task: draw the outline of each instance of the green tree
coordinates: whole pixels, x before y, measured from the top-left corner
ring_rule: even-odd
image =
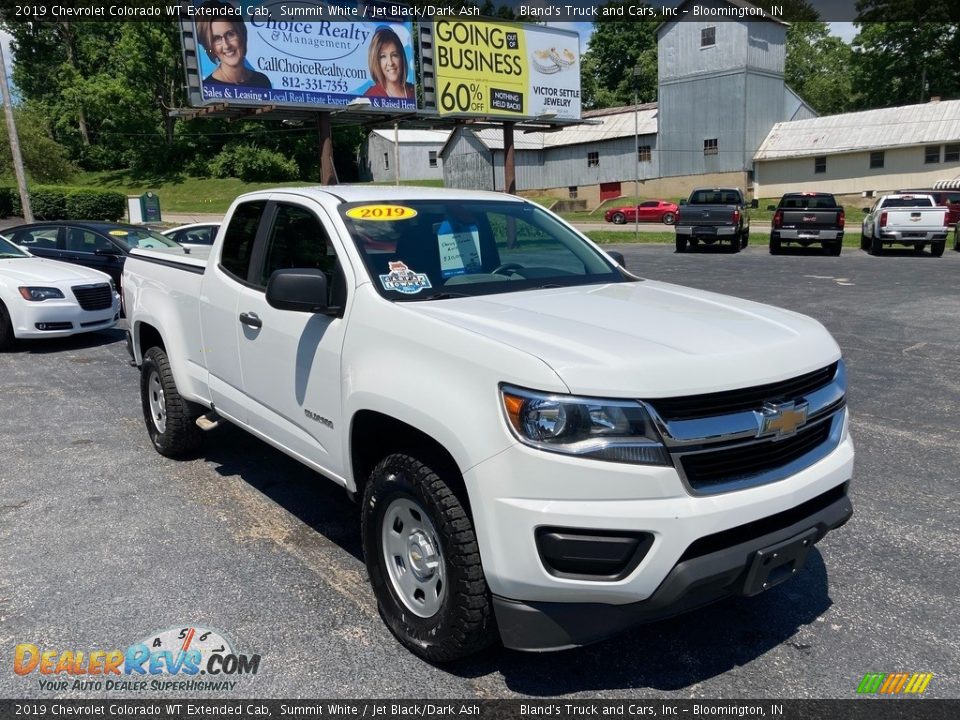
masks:
[[[922,15],[915,21],[873,22],[857,21],[859,32],[853,42],[853,79],[857,91],[853,101],[858,109],[911,104],[925,102],[932,96],[951,98],[960,97],[960,75],[955,67],[960,53],[960,24],[933,21]],[[873,17],[873,13],[864,13],[860,18]]]
[[[49,135],[49,124],[43,111],[35,107],[21,105],[14,110],[21,153],[26,171],[31,180],[40,183],[67,183],[78,170],[68,161],[66,149],[54,141]],[[0,126],[0,177],[7,178],[15,176],[5,120]]]
[[[830,35],[828,27],[824,22],[799,21],[792,24],[787,33],[787,47],[785,67],[785,80],[788,86],[796,92],[820,114],[834,114],[847,111],[853,102],[852,49],[841,39]]]
[[[627,105],[632,103],[636,91],[639,102],[654,102],[657,98],[658,65],[656,29],[659,21],[631,22],[601,20],[594,23],[594,29],[589,48],[581,60],[581,90],[583,108],[588,109]],[[625,3],[610,3],[607,7],[621,6]]]

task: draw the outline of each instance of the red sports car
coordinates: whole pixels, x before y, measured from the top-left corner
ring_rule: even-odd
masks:
[[[661,222],[668,225],[674,225],[678,211],[678,205],[672,202],[660,200],[649,200],[641,202],[638,206],[628,206],[611,208],[606,211],[604,217],[607,222],[612,222],[616,224],[623,224],[629,222],[636,222],[637,210],[639,210],[639,222]]]

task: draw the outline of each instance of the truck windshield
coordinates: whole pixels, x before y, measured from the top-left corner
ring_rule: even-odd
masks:
[[[695,190],[691,195],[688,201],[689,205],[736,205],[740,203],[740,199],[739,195],[736,191],[728,190],[705,190]]]
[[[390,300],[430,300],[527,290],[537,288],[623,282],[632,279],[586,242],[577,233],[534,204],[517,201],[477,201],[427,200],[341,204],[340,211],[376,289]]]
[[[893,197],[887,199],[883,204],[883,208],[897,208],[932,207],[933,203],[930,197],[911,197],[910,196],[897,198]]]

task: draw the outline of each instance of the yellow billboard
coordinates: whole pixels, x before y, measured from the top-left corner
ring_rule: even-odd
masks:
[[[433,59],[436,87],[436,108],[440,115],[461,115],[520,119],[544,117],[575,120],[580,119],[580,78],[579,37],[577,33],[533,25],[487,21],[437,20],[433,30]]]

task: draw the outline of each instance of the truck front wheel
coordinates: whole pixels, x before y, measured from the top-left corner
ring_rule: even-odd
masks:
[[[152,347],[144,355],[141,371],[141,397],[143,414],[149,437],[160,454],[167,457],[176,458],[190,455],[200,447],[203,437],[202,432],[195,424],[197,413],[193,405],[181,396],[176,386],[166,354],[160,347]]]
[[[382,617],[395,636],[414,653],[431,662],[449,662],[478,652],[495,642],[496,632],[491,600],[482,569],[478,545],[471,518],[455,492],[439,473],[416,458],[405,454],[392,454],[375,467],[365,488],[362,507],[362,537],[366,564]]]

